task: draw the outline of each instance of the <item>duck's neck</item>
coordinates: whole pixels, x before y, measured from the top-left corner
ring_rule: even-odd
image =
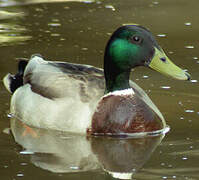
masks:
[[[118,90],[124,90],[130,88],[129,82],[130,70],[130,69],[125,71],[121,71],[121,70],[117,68],[113,62],[112,58],[109,56],[105,55],[104,60],[104,67],[105,83],[106,85],[105,94]]]

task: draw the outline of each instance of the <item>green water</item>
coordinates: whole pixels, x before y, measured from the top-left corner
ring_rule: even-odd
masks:
[[[1,80],[7,72],[16,72],[17,58],[28,57],[34,53],[39,53],[48,59],[95,65],[102,68],[104,47],[111,33],[119,26],[126,23],[136,23],[148,27],[156,37],[159,43],[171,59],[182,68],[187,69],[192,76],[192,82],[177,81],[163,76],[158,73],[146,68],[137,68],[132,75],[132,79],[146,91],[163,114],[171,129],[161,142],[152,153],[138,149],[144,155],[136,159],[133,142],[124,142],[126,149],[122,145],[118,147],[105,140],[100,141],[101,146],[97,147],[95,140],[80,140],[82,146],[75,146],[73,141],[71,144],[75,147],[70,150],[77,154],[70,154],[71,159],[66,159],[71,152],[63,137],[60,142],[56,139],[59,135],[49,132],[41,132],[46,139],[36,138],[32,141],[25,138],[22,133],[14,138],[12,134],[7,134],[7,130],[10,126],[10,119],[8,119],[10,95],[0,82],[0,119],[0,172],[2,180],[27,179],[33,180],[38,179],[84,179],[114,179],[107,171],[111,171],[119,169],[124,172],[130,168],[134,169],[133,178],[137,180],[162,179],[199,180],[199,168],[198,164],[199,158],[199,100],[198,89],[199,65],[198,34],[199,30],[198,17],[199,1],[193,0],[186,1],[182,0],[134,0],[80,1],[32,0],[20,2],[7,0],[8,1],[0,1],[0,49],[1,57],[0,74]],[[25,154],[22,146],[34,148],[34,143],[39,143],[44,145],[44,149],[35,149],[36,154]],[[68,167],[72,172],[56,172],[51,169],[59,170]],[[77,156],[81,160],[81,164],[74,164],[75,160]],[[110,151],[102,149],[99,147],[110,147]],[[134,144],[144,144],[148,141],[141,141]],[[50,152],[43,152],[48,145]],[[124,155],[128,150],[130,157]],[[116,163],[121,160],[120,166]],[[45,146],[48,141],[52,143]],[[86,169],[83,173],[80,169]],[[87,150],[81,152],[83,148]]]

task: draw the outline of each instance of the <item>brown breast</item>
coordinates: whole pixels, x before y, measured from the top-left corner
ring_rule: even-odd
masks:
[[[104,133],[102,134],[111,133],[130,133],[145,132],[149,132],[162,129],[163,125],[162,121],[152,109],[142,101],[139,97],[134,94],[122,95],[117,95],[111,94],[107,96],[104,96],[98,104],[97,110],[95,112],[92,119],[92,123],[91,132],[92,134],[99,133]]]

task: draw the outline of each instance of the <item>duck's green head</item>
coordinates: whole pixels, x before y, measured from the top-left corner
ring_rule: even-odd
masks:
[[[128,76],[131,69],[137,66],[146,66],[151,68],[161,73],[179,80],[186,80],[190,79],[190,75],[186,72],[171,62],[157,42],[153,36],[150,31],[138,25],[126,25],[119,28],[114,32],[109,41],[106,47],[105,56],[105,60],[104,65],[106,81],[110,81],[106,86],[111,86],[113,84],[118,83],[112,81],[123,81],[123,76]],[[119,83],[116,88],[113,88],[113,90],[117,89],[123,89],[118,87]],[[108,87],[109,91],[112,89]]]

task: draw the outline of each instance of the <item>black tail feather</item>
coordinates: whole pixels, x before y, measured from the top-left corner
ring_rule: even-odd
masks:
[[[24,71],[28,62],[29,61],[24,60],[20,60],[18,64],[18,71],[16,75],[12,75],[10,74],[6,77],[8,78],[7,82],[9,82],[9,85],[6,86],[8,87],[10,92],[13,93],[14,93],[14,91],[18,88],[23,85],[23,79]]]
[[[23,76],[26,66],[28,63],[28,61],[26,60],[20,60],[18,64],[18,74]]]

